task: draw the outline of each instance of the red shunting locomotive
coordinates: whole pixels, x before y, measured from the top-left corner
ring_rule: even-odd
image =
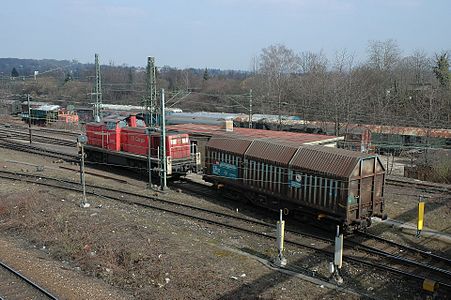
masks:
[[[111,165],[131,167],[139,170],[143,173],[147,173],[149,154],[150,153],[151,169],[158,169],[160,161],[160,155],[159,151],[160,147],[161,136],[159,132],[154,132],[148,133],[145,123],[141,120],[137,119],[135,115],[131,115],[127,117],[120,116],[104,118],[101,123],[90,123],[86,124],[86,133],[88,140],[85,149],[87,160]],[[190,143],[189,135],[167,132],[166,137],[167,176],[178,176],[185,175],[189,172],[197,172],[200,166],[200,156],[196,149],[195,145]]]

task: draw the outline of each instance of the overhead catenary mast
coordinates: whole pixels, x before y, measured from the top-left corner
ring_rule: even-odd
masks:
[[[144,103],[144,106],[146,114],[146,122],[149,127],[153,127],[156,125],[157,115],[157,103],[156,76],[155,58],[149,56],[147,60],[147,65],[146,88],[146,95]]]
[[[148,140],[148,147],[149,147],[147,155],[148,155],[148,187],[152,189],[151,150],[151,134],[155,129],[155,125],[157,125],[156,94],[157,96],[156,87],[156,77],[155,62],[155,58],[150,56],[147,58],[146,79],[146,93],[144,99],[144,105],[145,121],[147,126]]]
[[[94,115],[95,113],[95,121],[99,123],[102,117],[101,111],[102,101],[102,96],[101,79],[100,66],[99,61],[98,54],[95,54],[95,92],[94,94],[96,95],[95,110]]]

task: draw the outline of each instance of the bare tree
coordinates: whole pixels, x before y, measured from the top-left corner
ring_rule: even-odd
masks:
[[[370,41],[368,46],[369,62],[370,66],[375,69],[383,71],[389,71],[393,70],[396,65],[400,60],[401,52],[398,45],[396,41],[392,39],[389,39],[385,41]]]
[[[315,120],[319,117],[318,112],[325,112],[325,110],[320,108],[325,104],[327,91],[328,89],[328,76],[327,72],[328,64],[328,60],[322,51],[317,53],[313,52],[301,52],[299,56],[300,58],[300,68],[301,74],[298,79],[298,101],[301,107],[301,112],[303,120],[311,119]],[[327,119],[326,114],[322,118]]]
[[[259,71],[265,81],[265,85],[266,89],[264,97],[269,100],[277,102],[277,109],[279,117],[279,130],[281,126],[281,107],[285,100],[288,91],[289,83],[299,71],[300,65],[300,61],[299,56],[295,54],[292,50],[283,45],[272,45],[263,49],[260,55],[260,66]]]
[[[357,98],[357,94],[353,88],[353,80],[354,54],[350,53],[345,49],[336,52],[330,81],[333,87],[332,89],[331,102],[333,109],[333,118],[335,125],[334,127],[335,135],[340,136],[341,122],[345,121],[347,126],[351,120],[351,112],[357,109],[356,104],[353,100]]]

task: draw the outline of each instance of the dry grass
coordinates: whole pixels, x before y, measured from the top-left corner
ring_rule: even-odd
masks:
[[[69,261],[91,275],[102,278],[109,283],[124,289],[136,291],[145,285],[158,286],[158,283],[164,282],[164,274],[161,274],[160,261],[158,255],[154,250],[156,245],[150,242],[145,233],[139,231],[136,225],[131,225],[128,221],[128,216],[110,211],[108,215],[80,209],[73,203],[61,201],[52,196],[40,194],[31,196],[30,193],[20,193],[4,197],[0,203],[0,229],[22,236],[38,247],[46,250],[53,257],[59,260]]]

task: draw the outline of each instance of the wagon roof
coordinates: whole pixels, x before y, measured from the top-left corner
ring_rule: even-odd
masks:
[[[231,134],[225,134],[223,135],[216,135],[211,138],[206,145],[206,147],[217,149],[228,152],[240,155],[244,154],[249,146],[252,142],[252,139],[248,139],[244,138]]]
[[[271,162],[275,162],[280,164],[287,165],[299,147],[299,143],[292,143],[284,141],[269,139],[257,139],[251,144],[245,153],[246,157],[259,159]]]
[[[294,168],[305,169],[338,177],[349,178],[359,161],[364,158],[372,157],[372,155],[362,154],[363,153],[347,150],[321,146],[301,146],[293,158],[290,165]]]

